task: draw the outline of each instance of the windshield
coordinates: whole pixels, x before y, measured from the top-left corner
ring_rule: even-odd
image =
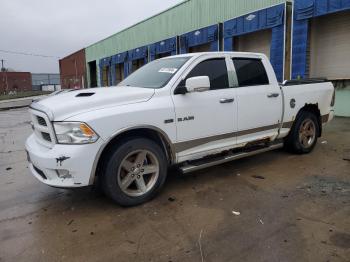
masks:
[[[171,79],[175,74],[191,57],[189,56],[187,57],[179,57],[156,60],[147,64],[139,69],[133,73],[117,86],[127,86],[148,88],[157,89],[164,87]]]

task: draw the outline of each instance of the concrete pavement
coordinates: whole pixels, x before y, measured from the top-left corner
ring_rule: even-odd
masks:
[[[260,155],[200,171],[185,177],[174,171],[170,173],[164,189],[156,199],[139,207],[125,209],[116,205],[90,188],[75,190],[64,190],[47,187],[28,174],[24,142],[31,131],[27,109],[0,111],[0,261],[174,261],[350,261],[350,161],[343,160],[345,151],[350,149],[350,119],[337,118],[327,127],[314,152],[308,155],[292,155],[281,150]]]

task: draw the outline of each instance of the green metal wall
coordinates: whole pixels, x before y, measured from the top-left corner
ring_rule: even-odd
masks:
[[[350,117],[350,87],[348,87],[343,89],[339,89],[336,91],[336,95],[335,114],[336,116],[349,117]]]
[[[99,59],[145,45],[151,44],[158,41],[198,29],[204,27],[228,20],[250,12],[286,2],[285,0],[187,0],[178,5],[111,36],[86,48],[86,62],[97,60],[97,64]],[[99,73],[96,75],[99,77]]]

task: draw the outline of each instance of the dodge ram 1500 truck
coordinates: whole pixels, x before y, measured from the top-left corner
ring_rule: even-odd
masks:
[[[322,132],[322,126],[333,118],[334,90],[332,83],[322,80],[286,81],[282,84],[278,83],[272,67],[267,57],[263,54],[230,52],[211,52],[186,54],[164,58],[148,63],[127,78],[116,87],[79,90],[61,94],[33,103],[29,109],[34,133],[26,140],[26,149],[31,173],[42,182],[53,187],[70,188],[92,185],[97,181],[107,195],[120,205],[129,206],[140,204],[153,198],[165,183],[168,166],[176,166],[185,173],[259,153],[283,147],[295,153],[309,153],[314,147]]]

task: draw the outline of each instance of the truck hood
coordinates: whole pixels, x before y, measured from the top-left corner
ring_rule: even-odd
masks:
[[[47,113],[51,121],[62,121],[68,118],[79,114],[104,108],[145,102],[152,98],[155,92],[154,89],[131,87],[112,87],[108,88],[94,88],[81,90],[77,90],[51,96],[42,100],[32,103],[31,108],[46,112]]]

